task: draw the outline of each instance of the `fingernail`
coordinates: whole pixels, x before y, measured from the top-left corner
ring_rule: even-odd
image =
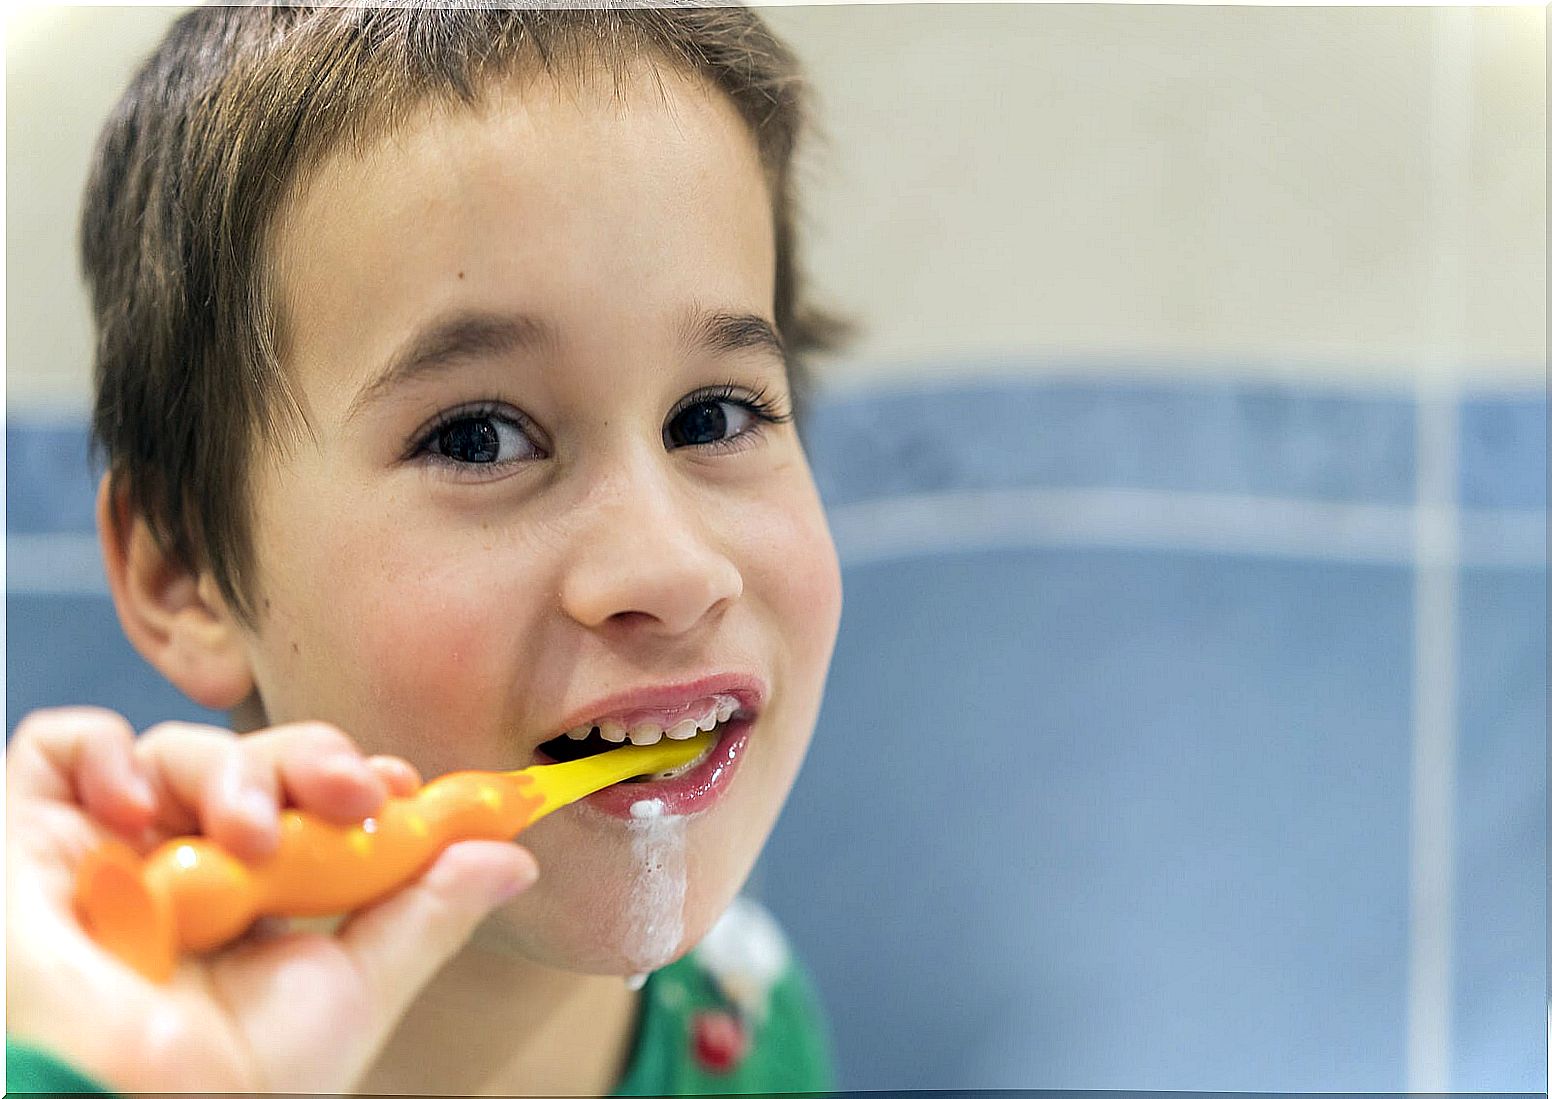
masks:
[[[142,775],[132,772],[125,786],[126,792],[130,799],[143,809],[147,811],[154,810],[156,803],[155,793],[149,781]]]
[[[499,905],[511,900],[524,891],[533,883],[534,876],[526,872],[519,872],[500,883],[493,889],[493,904]]]
[[[440,862],[434,866],[425,879],[427,885],[436,890],[461,890],[472,900],[475,895],[483,895],[487,905],[494,906],[510,900],[532,883],[534,875],[520,866],[505,868],[505,872],[492,873],[489,869],[478,876],[478,884],[465,882],[460,886],[457,880],[468,875],[471,868],[461,865],[462,859],[455,858]]]
[[[242,793],[238,800],[239,811],[252,823],[266,830],[273,830],[278,824],[278,809],[272,797],[266,792],[251,788]]]
[[[274,798],[269,792],[251,784],[240,761],[235,759],[227,767],[222,776],[222,792],[232,810],[259,828],[269,830],[275,827],[278,822],[278,812]]]
[[[376,773],[362,758],[344,753],[328,757],[320,762],[319,766],[327,773],[352,780],[358,783],[381,788],[383,783]]]

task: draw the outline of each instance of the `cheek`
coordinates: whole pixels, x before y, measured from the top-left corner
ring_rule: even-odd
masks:
[[[838,628],[842,603],[841,577],[835,547],[823,512],[816,499],[812,507],[793,510],[773,517],[759,536],[759,583],[785,633],[795,656],[827,666]]]
[[[523,609],[533,607],[534,592],[523,590],[523,571],[499,568],[498,555],[479,545],[463,553],[450,544],[446,534],[426,538],[406,529],[369,528],[364,524],[345,537],[337,524],[329,545],[300,546],[288,559],[288,575],[276,575],[275,600],[289,594],[268,645],[276,670],[269,684],[288,705],[270,706],[272,721],[309,717],[330,720],[350,732],[365,750],[404,755],[430,773],[455,767],[493,765],[501,707],[508,702],[513,665],[521,666],[523,654],[512,650],[533,626]]]
[[[426,584],[390,586],[363,617],[357,652],[363,674],[382,689],[428,697],[458,694],[495,648],[493,605],[489,592],[461,591],[457,583],[444,586]]]

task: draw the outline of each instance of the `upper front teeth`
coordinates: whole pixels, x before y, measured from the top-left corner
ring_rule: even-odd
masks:
[[[699,731],[709,731],[728,720],[738,708],[737,700],[729,696],[716,696],[703,714],[697,718],[685,718],[666,728],[660,723],[644,722],[627,730],[620,722],[609,720],[595,724],[585,724],[566,731],[565,735],[572,740],[585,740],[596,728],[603,739],[612,743],[622,743],[628,739],[634,745],[649,745],[657,743],[666,735],[670,740],[691,740]]]
[[[623,725],[613,721],[607,721],[598,727],[601,735],[605,740],[616,743],[623,742],[627,736]],[[567,735],[573,739],[585,739],[592,727],[584,726],[577,729],[569,731]]]
[[[646,723],[629,730],[626,734],[631,743],[638,745],[648,745],[656,743],[662,739],[664,730],[661,725],[654,723]]]

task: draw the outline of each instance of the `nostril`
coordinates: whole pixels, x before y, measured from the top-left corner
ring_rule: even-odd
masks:
[[[627,610],[618,612],[610,616],[609,621],[618,623],[625,626],[654,622],[658,620],[651,614],[643,611]]]
[[[723,550],[687,535],[678,542],[650,540],[632,544],[616,530],[600,537],[580,536],[560,584],[560,607],[569,618],[590,629],[680,635],[722,615],[741,597],[744,585],[739,567]]]

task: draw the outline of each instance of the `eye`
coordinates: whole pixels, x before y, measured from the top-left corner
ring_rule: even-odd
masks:
[[[500,466],[530,458],[543,457],[542,451],[534,444],[521,421],[494,408],[473,408],[454,411],[441,417],[423,436],[415,451],[435,461],[456,466]]]
[[[728,385],[714,390],[694,393],[672,414],[664,432],[665,442],[670,448],[691,446],[696,447],[729,448],[743,441],[753,441],[765,424],[785,423],[791,419],[791,414],[781,412],[762,390],[753,394],[744,393]]]

